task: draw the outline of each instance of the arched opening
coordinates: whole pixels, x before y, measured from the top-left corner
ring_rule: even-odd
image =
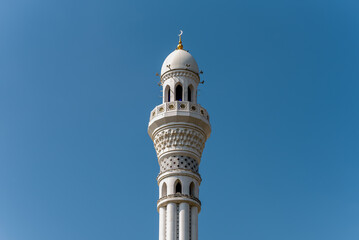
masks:
[[[188,101],[191,102],[192,100],[192,86],[189,86],[188,89]]]
[[[170,94],[171,96],[170,91],[170,86],[166,86],[164,93],[164,102],[170,102]]]
[[[177,181],[175,185],[175,193],[182,193],[182,187],[180,181]]]
[[[195,189],[195,185],[192,181],[189,188],[189,192],[190,196],[194,196],[195,194],[194,195]]]
[[[168,196],[167,195],[167,187],[166,183],[163,183],[162,187],[161,196],[162,197]]]
[[[181,85],[178,85],[176,88],[176,92],[175,90],[176,94],[176,101],[182,101],[183,90]]]

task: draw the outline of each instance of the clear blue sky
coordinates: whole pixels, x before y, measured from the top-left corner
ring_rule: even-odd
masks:
[[[184,49],[190,50],[204,73],[205,84],[200,86],[199,101],[210,113],[213,131],[204,151],[200,170],[203,180],[200,191],[202,210],[199,219],[199,235],[201,240],[235,239],[260,240],[358,240],[359,236],[359,8],[358,0],[303,0],[299,1],[277,0],[209,1],[152,1],[2,0],[0,4],[0,240],[67,240],[158,239],[157,188],[156,177],[159,171],[153,144],[146,132],[150,111],[161,102],[157,76],[164,58],[176,47],[178,31],[182,28]]]

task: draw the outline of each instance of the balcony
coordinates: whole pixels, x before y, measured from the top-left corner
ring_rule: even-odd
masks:
[[[184,113],[189,113],[201,119],[207,123],[209,124],[209,116],[206,110],[200,105],[195,103],[184,101],[175,101],[173,102],[167,102],[157,106],[151,111],[150,120],[150,122],[155,118],[159,116],[165,115],[167,113],[174,112],[178,112],[179,114]]]

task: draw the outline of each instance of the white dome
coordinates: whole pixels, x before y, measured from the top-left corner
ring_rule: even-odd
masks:
[[[199,73],[199,69],[197,64],[195,60],[192,55],[185,50],[179,49],[177,49],[168,55],[163,64],[161,70],[161,76],[168,71],[178,69],[185,69],[189,70],[198,74]]]

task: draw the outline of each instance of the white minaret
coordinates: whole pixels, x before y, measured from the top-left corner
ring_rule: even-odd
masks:
[[[154,143],[160,168],[160,172],[157,178],[159,189],[159,199],[157,202],[157,208],[159,212],[159,240],[198,240],[198,214],[201,209],[201,203],[199,199],[199,187],[201,182],[201,178],[198,172],[202,153],[206,141],[209,137],[211,132],[211,128],[207,111],[197,103],[197,88],[200,81],[198,65],[190,53],[183,49],[181,39],[182,31],[181,31],[179,43],[176,50],[171,53],[165,60],[162,66],[161,73],[161,84],[163,88],[163,103],[155,107],[151,112],[148,132]]]

